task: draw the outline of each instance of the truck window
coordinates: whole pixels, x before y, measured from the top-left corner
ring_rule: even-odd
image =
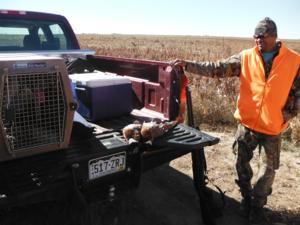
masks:
[[[62,50],[75,49],[67,34],[64,31],[63,24],[58,23],[53,21],[34,20],[18,19],[0,19],[0,52],[7,51],[21,51],[52,50]]]
[[[58,24],[52,24],[54,25],[50,25],[49,27],[52,33],[54,38],[59,42],[62,49],[67,49],[67,45],[65,36],[62,29],[61,28]]]
[[[2,27],[0,24],[0,51],[8,51],[13,50],[11,51],[20,50],[23,48],[23,42],[24,36],[29,35],[29,32],[27,28],[17,27]]]

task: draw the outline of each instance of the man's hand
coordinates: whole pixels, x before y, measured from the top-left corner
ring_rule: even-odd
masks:
[[[179,59],[175,59],[175,60],[170,62],[170,64],[172,67],[173,68],[176,70],[180,70],[182,68],[184,69],[186,65],[186,61]]]

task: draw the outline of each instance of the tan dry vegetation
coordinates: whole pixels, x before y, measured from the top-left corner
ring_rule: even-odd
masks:
[[[116,34],[108,35],[82,34],[78,36],[81,47],[83,48],[95,50],[96,54],[122,57],[146,59],[164,61],[169,61],[178,58],[199,61],[214,61],[226,58],[241,51],[241,50],[252,47],[254,43],[252,39],[242,38],[217,37],[203,36],[164,36],[132,35],[120,35]],[[239,86],[238,78],[229,78],[225,80],[210,79],[191,74],[188,74],[193,96],[195,121],[197,125],[205,123],[220,130],[226,128],[235,126],[235,122],[232,115],[235,109]],[[300,122],[299,117],[292,121],[290,128],[285,136],[287,140],[289,140],[294,144],[300,144]],[[285,40],[287,46],[300,53],[300,40]],[[286,148],[295,146],[288,144]]]

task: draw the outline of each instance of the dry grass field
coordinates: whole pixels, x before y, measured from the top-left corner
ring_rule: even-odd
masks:
[[[82,48],[91,49],[95,50],[96,54],[134,58],[147,59],[163,61],[169,61],[177,58],[200,61],[214,61],[226,58],[241,51],[241,50],[252,47],[254,43],[252,39],[240,38],[185,36],[159,36],[137,35],[120,35],[116,34],[108,35],[102,35],[82,34],[78,36]],[[231,127],[235,127],[235,122],[232,115],[235,109],[238,92],[238,79],[234,78],[222,79],[209,79],[188,73],[193,96],[195,120],[198,126],[204,126],[209,123],[210,130],[212,128],[219,130],[227,129]],[[289,147],[290,143],[299,145],[300,139],[300,121],[299,117],[292,121],[291,126],[288,130],[285,136],[289,142],[285,146]],[[284,40],[288,47],[289,47],[300,53],[300,40]]]
[[[206,131],[210,130],[211,134],[220,137],[220,144],[206,149],[206,154],[208,166],[208,175],[212,181],[226,191],[226,195],[229,202],[225,208],[224,215],[217,223],[239,225],[247,222],[237,215],[237,207],[232,204],[238,205],[240,195],[237,187],[234,182],[236,176],[234,166],[236,157],[232,154],[231,146],[233,141],[235,122],[233,118],[239,86],[239,82],[237,78],[219,79],[208,79],[192,74],[188,74],[190,87],[191,87],[194,107],[194,114],[197,126]],[[178,58],[183,59],[202,61],[223,59],[239,52],[254,45],[253,40],[240,38],[205,37],[183,36],[155,36],[133,35],[83,35],[78,35],[81,47],[95,50],[96,54],[134,58],[168,61]],[[192,188],[185,185],[192,176],[191,157],[187,155],[171,162],[169,167],[174,169],[159,168],[150,173],[150,178],[144,178],[138,195],[133,204],[126,205],[131,219],[130,223],[157,224],[199,224],[199,216]],[[300,188],[300,175],[299,171],[300,159],[300,117],[293,119],[289,129],[285,132],[280,165],[273,188],[273,193],[268,200],[267,212],[273,223],[278,224],[300,225]],[[286,45],[300,53],[300,40],[285,40]],[[256,151],[253,162],[254,170],[257,171],[258,154]],[[161,200],[168,198],[167,202]],[[149,195],[154,197],[148,199]],[[176,193],[170,197],[171,193]]]

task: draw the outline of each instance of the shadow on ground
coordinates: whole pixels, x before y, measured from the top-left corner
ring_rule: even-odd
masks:
[[[127,195],[123,201],[117,201],[117,204],[109,207],[97,206],[90,207],[89,220],[81,220],[83,212],[80,208],[75,211],[65,213],[66,206],[52,204],[31,206],[26,208],[18,209],[12,209],[0,214],[0,225],[12,225],[16,224],[21,225],[52,225],[56,224],[63,225],[86,225],[90,224],[95,225],[115,224],[124,225],[199,225],[203,224],[201,217],[200,207],[196,193],[193,185],[193,181],[190,177],[167,165],[162,166],[147,172],[142,177],[139,189]],[[243,225],[247,224],[247,220],[238,214],[239,201],[225,196],[226,205],[223,211],[223,216],[216,219],[216,225]],[[290,225],[300,225],[300,215],[292,215],[287,212],[267,211],[267,213],[271,218],[273,223],[277,222]],[[218,191],[211,189],[215,202],[221,207],[222,202]]]
[[[193,181],[190,177],[167,165],[165,165],[147,172],[143,177],[139,188],[131,199],[127,200],[126,207],[124,212],[127,216],[126,223],[132,225],[144,224],[147,225],[159,225],[163,224],[170,225],[198,225],[203,224],[201,217],[200,206],[198,202],[198,198],[193,185]],[[248,220],[239,215],[239,202],[232,198],[227,197],[225,192],[225,206],[223,210],[223,216],[216,218],[216,225],[246,225]],[[300,215],[294,215],[288,212],[266,210],[268,216],[273,224],[280,223],[291,225],[300,225]],[[211,189],[214,200],[218,206],[222,207],[222,201],[219,192],[215,189]]]

